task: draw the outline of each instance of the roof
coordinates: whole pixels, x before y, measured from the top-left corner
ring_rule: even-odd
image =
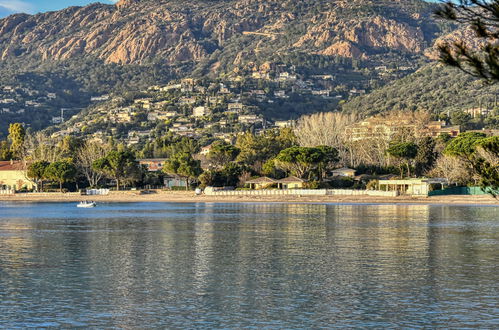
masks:
[[[351,171],[355,172],[356,170],[350,168],[344,167],[342,168],[341,168],[333,170],[333,172],[353,172]]]
[[[19,161],[0,161],[0,171],[20,171],[25,169],[23,162]]]
[[[244,183],[250,184],[254,184],[271,183],[277,183],[278,181],[268,177],[261,177],[259,178],[247,181]]]
[[[276,181],[279,183],[295,183],[297,182],[302,183],[306,182],[306,180],[293,176],[292,176]]]

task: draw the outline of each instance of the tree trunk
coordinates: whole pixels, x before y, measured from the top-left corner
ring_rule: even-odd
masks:
[[[118,192],[120,189],[119,180],[120,179],[116,178],[116,186]]]
[[[60,181],[59,183],[60,189],[61,194],[62,192],[62,181]]]
[[[410,170],[410,165],[408,160],[407,165],[407,170],[408,176],[410,179],[411,175]]]

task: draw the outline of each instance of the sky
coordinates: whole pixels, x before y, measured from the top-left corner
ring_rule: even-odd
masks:
[[[12,12],[10,13],[18,12],[33,13],[49,11],[62,9],[71,6],[81,6],[89,4],[95,2],[100,2],[110,4],[116,2],[116,0],[49,0],[0,0],[0,12]]]

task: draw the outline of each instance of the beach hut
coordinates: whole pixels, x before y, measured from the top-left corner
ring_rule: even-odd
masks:
[[[250,189],[256,189],[254,190],[268,188],[277,183],[278,181],[268,177],[261,177],[256,179],[250,180],[245,182],[245,185],[249,186]]]
[[[293,176],[291,176],[277,181],[278,187],[280,189],[299,189],[303,188],[305,183],[306,183],[306,180]]]

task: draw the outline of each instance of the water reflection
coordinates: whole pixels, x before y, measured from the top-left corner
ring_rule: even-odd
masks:
[[[493,327],[498,310],[496,304],[498,296],[496,271],[498,239],[497,207],[406,206],[298,204],[143,204],[111,204],[86,212],[74,211],[74,206],[66,204],[0,204],[0,326],[9,327],[87,326],[106,327],[247,327],[403,327],[470,326]]]

